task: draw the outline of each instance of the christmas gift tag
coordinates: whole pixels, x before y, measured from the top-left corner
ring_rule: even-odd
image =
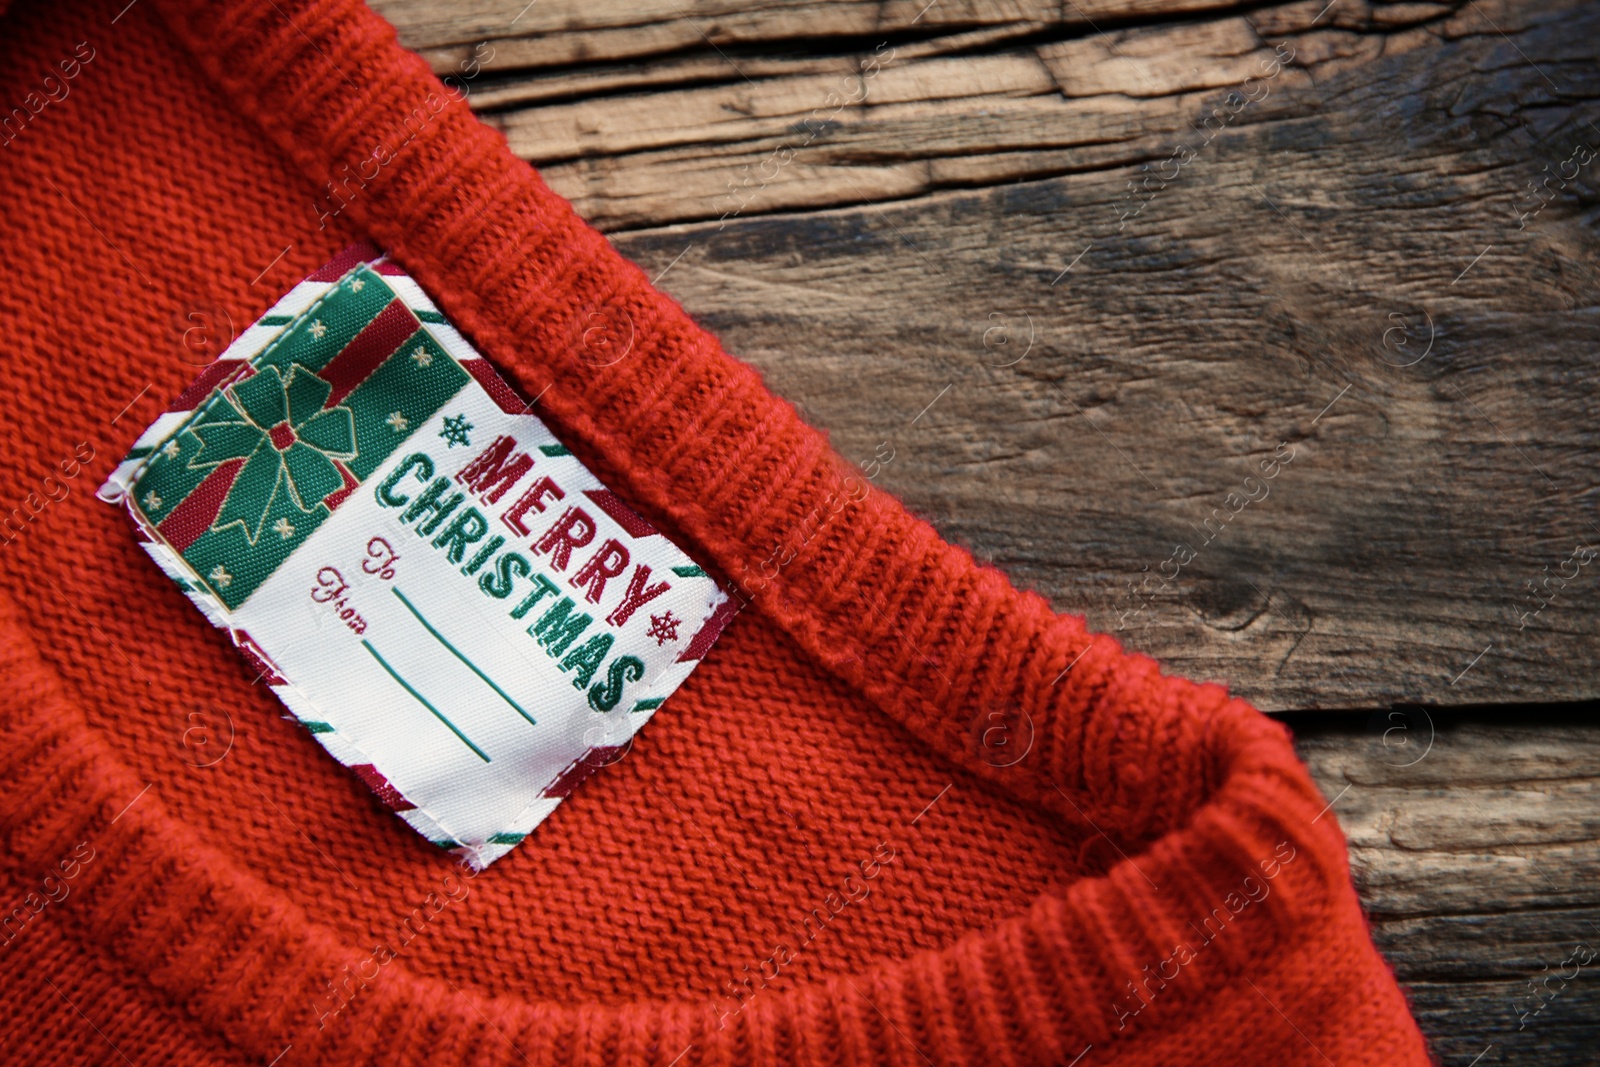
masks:
[[[690,673],[733,613],[734,604],[702,569],[580,464],[396,265],[357,246],[302,283],[235,341],[140,438],[100,491],[101,499],[126,505],[151,556],[215,625],[224,628],[301,724],[419,833],[481,868],[515,847],[584,777],[622,752],[636,731]]]

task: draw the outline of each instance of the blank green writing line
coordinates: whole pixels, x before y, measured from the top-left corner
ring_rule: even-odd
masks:
[[[427,630],[447,649],[476,674],[515,710],[531,724],[536,726],[536,720],[511,698],[507,693],[436,630],[404,594],[396,587],[391,587],[393,592]]]
[[[490,761],[490,757],[474,743],[442,713],[430,703],[407,682],[394,669],[376,650],[369,642],[363,639],[362,644],[385,670],[392,677],[411,695],[435,716],[465,744],[486,763]]]

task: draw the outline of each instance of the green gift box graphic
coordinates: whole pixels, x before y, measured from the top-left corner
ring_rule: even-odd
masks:
[[[228,387],[222,395],[238,417],[199,422],[189,430],[202,444],[191,465],[197,468],[212,467],[234,460],[244,460],[229,488],[211,528],[218,530],[240,523],[250,544],[254,545],[279,493],[288,493],[294,505],[307,514],[346,484],[343,463],[357,456],[353,413],[347,406],[324,407],[333,386],[302,366],[294,365],[286,380],[275,367],[269,367]],[[293,536],[292,525],[281,519],[280,536]]]
[[[389,284],[370,265],[360,264],[343,275],[323,296],[290,320],[249,360],[218,360],[179,403],[197,402],[191,415],[145,456],[129,490],[131,502],[153,534],[179,552],[225,608],[236,609],[399,446],[470,381],[472,375],[451,357]]]

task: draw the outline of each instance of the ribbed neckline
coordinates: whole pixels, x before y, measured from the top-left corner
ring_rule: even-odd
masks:
[[[1208,979],[1173,988],[1173,1003],[1235,994],[1244,952],[1262,982],[1262,953],[1345,908],[1349,891],[1342,839],[1280,728],[1220,689],[1160,677],[1156,667],[972,562],[832,453],[824,440],[585,224],[397,42],[390,27],[354,0],[260,3],[153,0],[169,27],[218,87],[318,187],[426,114],[396,165],[384,167],[347,210],[413,274],[468,336],[529,396],[586,463],[647,515],[733,579],[812,656],[944,757],[1076,827],[1103,833],[1124,857],[1108,869],[942,950],[763,994],[722,1028],[701,1000],[649,1000],[618,1006],[497,998],[470,1008],[441,981],[408,973],[402,960],[367,991],[360,1011],[286,1058],[492,1063],[666,1063],[692,1044],[696,1063],[832,1063],[1044,1064],[1117,1039],[1115,1004],[1143,966],[1169,955],[1187,922],[1208,912],[1284,839],[1304,858],[1283,869],[1279,908],[1258,910],[1250,937],[1216,942]],[[87,836],[106,858],[87,869],[74,931],[250,1056],[269,1061],[308,1024],[306,1008],[354,951],[224,856],[201,848],[155,797],[125,809],[142,784],[70,700],[39,656],[26,626],[8,605],[0,617],[0,667],[27,739],[3,757],[19,790],[11,815],[12,855],[40,865]],[[1038,737],[1034,757],[1008,770],[985,766],[970,743],[973,714],[999,706],[1029,708]],[[620,364],[593,357],[596,338],[632,346]],[[811,523],[835,508],[838,494],[862,495],[843,522]],[[188,912],[141,907],[141,900],[191,900]],[[793,562],[771,574],[774,546],[794,548]]]

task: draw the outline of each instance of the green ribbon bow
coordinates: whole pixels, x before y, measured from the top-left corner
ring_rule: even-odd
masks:
[[[248,457],[232,484],[211,528],[216,531],[236,522],[243,526],[250,544],[255,543],[268,516],[284,492],[302,512],[310,512],[330,494],[343,487],[344,479],[334,460],[349,461],[357,455],[353,413],[342,405],[323,409],[333,387],[300,364],[293,364],[286,380],[275,367],[260,367],[256,374],[229,387],[221,394],[228,404],[215,421],[206,420],[190,429],[202,443],[191,466],[215,466],[228,461]]]

